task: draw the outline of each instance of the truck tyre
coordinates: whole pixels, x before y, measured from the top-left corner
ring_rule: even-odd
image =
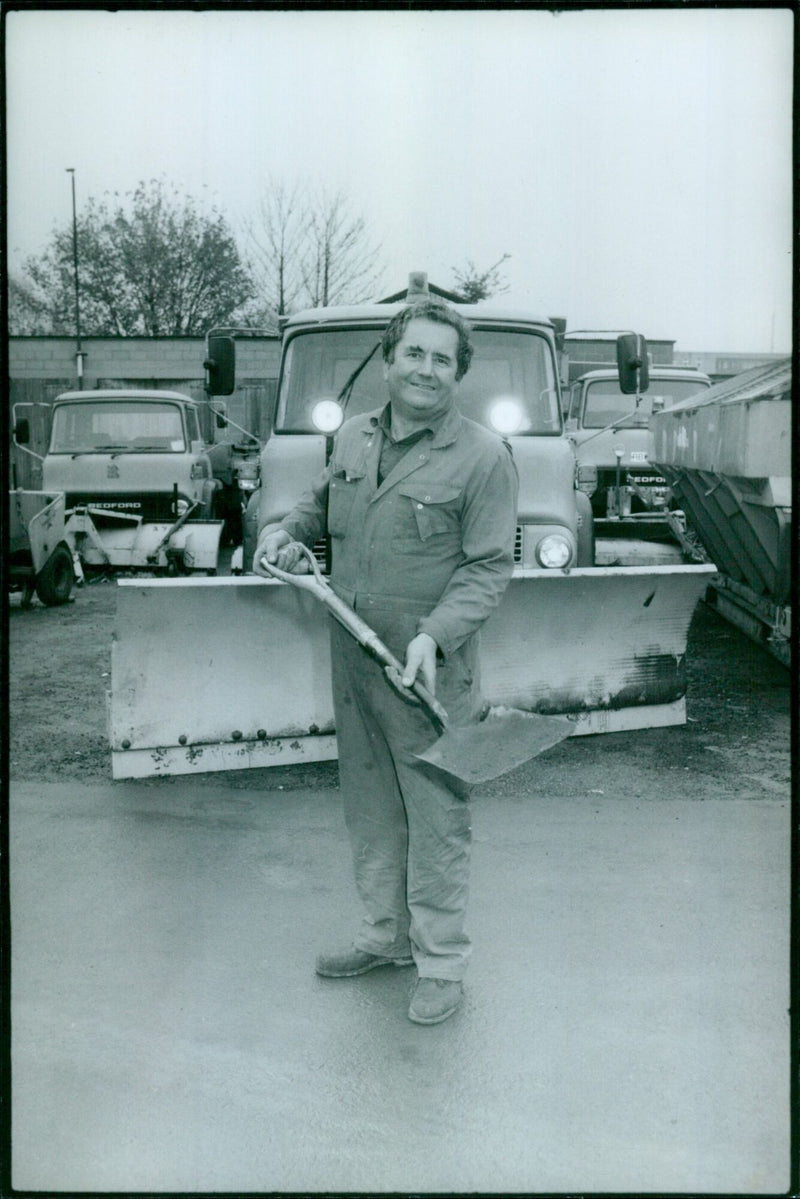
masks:
[[[577,567],[594,567],[595,547],[594,526],[591,500],[582,491],[576,490],[575,495],[579,520],[577,538]]]
[[[243,561],[242,565],[244,574],[253,574],[253,561],[258,539],[258,529],[260,502],[260,490],[256,490],[252,494],[245,510],[242,545],[243,549]]]
[[[224,520],[223,539],[223,544],[233,546],[242,544],[243,529],[242,506],[238,487],[222,487],[216,491],[213,502],[212,515],[214,519]]]
[[[57,547],[46,563],[37,577],[35,587],[38,598],[45,606],[57,606],[69,601],[74,583],[74,573],[71,553],[63,543]]]

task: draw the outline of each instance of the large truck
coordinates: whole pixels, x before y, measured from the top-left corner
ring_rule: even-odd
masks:
[[[557,329],[549,318],[482,305],[456,305],[472,326],[475,355],[458,393],[460,410],[508,439],[519,469],[520,486],[514,575],[501,603],[481,631],[482,688],[489,703],[570,717],[577,735],[685,722],[686,638],[692,613],[713,566],[706,564],[607,568],[595,566],[590,498],[576,486],[575,448],[563,432]],[[336,757],[326,623],[312,597],[282,583],[246,573],[240,578],[119,581],[108,729],[115,777],[274,765]],[[385,392],[381,364],[381,339],[388,322],[405,304],[428,292],[424,278],[412,276],[406,301],[311,310],[293,315],[284,326],[276,418],[261,456],[260,485],[247,507],[243,568],[250,571],[258,530],[290,509],[329,457],[337,428],[346,417],[381,406]],[[209,395],[231,394],[235,380],[235,341],[214,339],[208,343]],[[647,350],[643,339],[630,333],[619,343],[622,385],[635,395]],[[324,565],[328,549],[323,541],[314,550]],[[216,630],[213,638],[198,636],[198,629]]]
[[[721,614],[766,648],[782,663],[789,667],[791,640],[792,482],[791,474],[792,386],[791,358],[755,368],[716,384],[653,417],[654,461],[662,471],[685,515],[688,528],[719,572],[711,578],[707,598]]]
[[[46,492],[62,492],[65,498],[66,536],[77,554],[82,569],[151,569],[210,572],[217,569],[220,542],[226,523],[234,540],[241,539],[243,505],[239,479],[245,460],[258,454],[238,454],[231,443],[209,444],[202,437],[199,402],[180,392],[140,388],[64,392],[54,400],[49,448],[41,459],[42,485]],[[14,434],[17,445],[25,449],[30,439],[29,421],[23,415],[15,420]],[[227,422],[221,410],[214,421]]]
[[[596,537],[614,539],[615,546],[601,548],[605,554],[619,551],[619,539],[633,539],[627,553],[636,553],[639,560],[652,560],[654,541],[671,541],[673,536],[667,516],[674,506],[667,482],[653,462],[653,437],[650,428],[650,417],[712,386],[709,376],[695,369],[670,366],[649,366],[647,387],[631,395],[621,391],[618,371],[608,368],[589,370],[573,381],[565,401],[566,432],[575,446],[578,469],[578,486],[590,496]]]

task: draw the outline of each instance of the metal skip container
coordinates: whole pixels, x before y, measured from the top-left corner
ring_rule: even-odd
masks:
[[[722,613],[758,640],[766,640],[775,654],[787,664],[790,629],[790,573],[792,526],[791,489],[791,360],[787,358],[743,373],[654,416],[651,421],[654,436],[655,460],[671,486],[673,497],[719,571],[711,593]]]

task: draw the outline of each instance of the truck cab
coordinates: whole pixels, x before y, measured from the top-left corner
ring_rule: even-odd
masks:
[[[210,519],[218,485],[201,434],[197,400],[173,391],[117,390],[65,392],[54,401],[50,444],[42,465],[43,489],[65,494],[67,510],[91,506],[96,524],[103,522],[103,513],[126,515],[146,521],[174,521],[196,506],[192,515],[199,519]]]
[[[458,389],[458,407],[465,416],[495,431],[511,444],[519,472],[520,483],[515,561],[522,567],[557,569],[592,564],[591,515],[587,499],[575,489],[575,452],[563,433],[555,332],[552,320],[483,306],[453,304],[473,328],[474,358]],[[382,407],[387,399],[382,370],[381,339],[387,324],[406,303],[379,303],[372,305],[324,308],[296,313],[284,327],[276,418],[273,431],[262,453],[260,490],[250,499],[245,520],[244,568],[250,571],[259,529],[284,517],[328,459],[335,430],[345,418]],[[325,544],[314,547],[320,561],[325,559]]]
[[[649,427],[652,414],[667,409],[712,385],[710,377],[693,368],[650,366],[648,390],[625,395],[621,390],[617,370],[597,369],[586,372],[572,383],[566,403],[566,431],[576,448],[579,487],[590,496],[595,521],[607,522],[649,517],[663,512],[669,502],[669,490],[665,479],[653,462],[653,438]]]

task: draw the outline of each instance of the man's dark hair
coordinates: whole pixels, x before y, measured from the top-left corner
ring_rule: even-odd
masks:
[[[454,309],[443,303],[433,300],[425,300],[407,306],[395,315],[385,330],[382,341],[382,352],[384,361],[389,364],[393,361],[395,348],[402,337],[409,323],[416,319],[423,319],[451,326],[458,334],[458,344],[456,362],[456,380],[460,380],[467,372],[473,355],[470,326]]]

